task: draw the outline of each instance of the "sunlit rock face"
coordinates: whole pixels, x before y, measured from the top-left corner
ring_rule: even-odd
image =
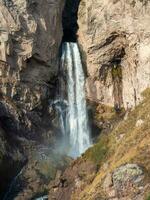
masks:
[[[56,76],[58,68],[58,51],[62,37],[62,27],[61,23],[62,19],[61,17],[64,4],[64,1],[56,0],[58,1],[48,0],[43,3],[43,0],[37,1],[31,1],[3,0],[0,4],[0,13],[1,17],[0,28],[0,60],[1,90],[2,94],[7,96],[21,101],[27,109],[32,109],[36,104],[40,103],[42,99],[45,99],[48,93],[50,86],[46,85],[47,81],[48,83],[52,77]]]
[[[123,1],[105,0],[89,1],[81,0],[79,8],[78,19],[79,29],[78,33],[80,46],[83,51],[83,56],[86,61],[88,78],[87,79],[87,96],[89,99],[118,107],[124,106],[126,108],[132,107],[139,103],[141,99],[141,92],[146,88],[150,86],[150,67],[149,69],[150,61],[150,28],[149,24],[150,18],[150,1]]]
[[[65,2],[61,0],[47,0],[43,2],[42,0],[27,1],[21,0],[2,0],[0,3],[0,77],[0,88],[1,106],[8,112],[0,112],[0,119],[6,117],[10,113],[17,122],[19,126],[22,122],[25,126],[25,129],[38,134],[38,129],[43,133],[47,133],[51,128],[45,128],[49,122],[48,100],[54,98],[59,62],[59,49],[63,34],[62,23],[62,14]],[[42,113],[47,115],[46,119],[41,121]]]

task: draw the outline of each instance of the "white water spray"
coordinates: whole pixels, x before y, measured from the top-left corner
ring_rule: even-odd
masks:
[[[62,59],[62,63],[67,66],[67,84],[68,106],[68,116],[67,114],[68,119],[67,130],[69,130],[69,134],[70,150],[69,155],[73,157],[76,157],[82,154],[86,149],[90,147],[91,144],[90,139],[90,133],[88,125],[88,120],[86,107],[85,88],[85,79],[79,50],[78,45],[75,43],[64,43],[63,46]]]

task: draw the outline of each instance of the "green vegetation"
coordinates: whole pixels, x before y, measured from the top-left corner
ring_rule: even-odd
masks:
[[[146,200],[150,200],[150,193],[147,198],[146,199]]]
[[[150,89],[147,89],[143,94],[144,99],[133,111],[129,113],[127,120],[124,120],[118,123],[118,125],[114,128],[109,137],[109,142],[108,146],[109,150],[109,157],[112,169],[126,163],[131,162],[135,162],[141,165],[148,171],[150,171],[150,157],[149,159],[150,150],[149,146],[150,140],[150,114],[149,116],[150,110]],[[139,124],[138,126],[138,122],[140,122]]]
[[[122,80],[122,70],[121,65],[116,65],[115,67],[115,64],[112,68],[112,78],[115,79],[116,77]]]
[[[114,126],[123,118],[125,111],[124,113],[124,109],[120,110],[120,111],[118,114],[113,107],[108,106],[101,104],[100,104],[96,107],[95,112],[94,121],[98,123],[101,122],[102,126],[101,128],[103,129],[103,125],[105,127],[102,131],[99,137],[97,142],[94,146],[87,150],[85,154],[84,153],[84,158],[93,161],[97,166],[101,166],[103,162],[104,161],[106,160],[108,155],[109,155],[109,150],[110,134],[109,134],[111,131],[113,126]],[[110,125],[111,123],[111,127]]]
[[[92,161],[99,166],[106,157],[108,152],[108,137],[104,135],[102,136],[101,137],[98,143],[93,146],[93,147],[88,150],[87,151],[84,155],[85,158],[90,160]]]
[[[55,178],[56,173],[57,169],[56,166],[54,166],[50,160],[48,160],[41,162],[39,165],[39,170],[40,168],[39,172],[41,175],[43,177],[48,180],[51,180]]]
[[[37,175],[38,173],[41,177],[41,178],[45,179],[45,181],[49,182],[49,181],[54,179],[56,175],[57,170],[62,170],[66,168],[66,166],[68,166],[71,160],[70,158],[60,155],[57,155],[56,157],[56,155],[52,153],[50,154],[46,154],[44,158],[42,159],[37,156],[39,155],[33,155],[33,156],[37,161],[36,169]]]

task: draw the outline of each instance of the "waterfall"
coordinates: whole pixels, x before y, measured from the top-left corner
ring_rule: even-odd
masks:
[[[48,200],[48,196],[46,194],[45,196],[34,199],[36,200]]]
[[[67,103],[66,101],[61,99],[59,99],[55,100],[53,103],[52,101],[52,105],[54,105],[56,110],[58,111],[59,115],[59,121],[61,129],[61,131],[64,137],[66,134],[66,121],[65,117],[66,119],[65,115]]]
[[[68,114],[65,116],[69,119],[67,119],[67,129],[66,134],[68,134],[70,146],[69,155],[73,157],[76,157],[82,154],[86,149],[90,147],[91,142],[90,141],[90,133],[88,125],[88,119],[86,107],[85,88],[85,79],[82,65],[81,58],[78,46],[76,43],[68,43],[68,42],[63,44],[61,61],[63,66],[61,67],[65,68],[66,66],[67,74],[67,85],[68,107]]]

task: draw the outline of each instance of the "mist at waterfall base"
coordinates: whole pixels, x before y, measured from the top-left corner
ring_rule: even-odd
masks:
[[[79,50],[77,43],[65,42],[62,46],[61,66],[61,70],[66,71],[67,72],[66,77],[67,81],[66,85],[67,95],[60,93],[54,103],[55,107],[59,114],[59,119],[61,130],[62,136],[62,140],[59,144],[59,148],[61,152],[66,152],[67,155],[75,158],[79,156],[87,150],[91,145],[90,129],[88,125],[88,118],[86,106],[85,89],[85,78]],[[61,88],[61,82],[60,85]]]

